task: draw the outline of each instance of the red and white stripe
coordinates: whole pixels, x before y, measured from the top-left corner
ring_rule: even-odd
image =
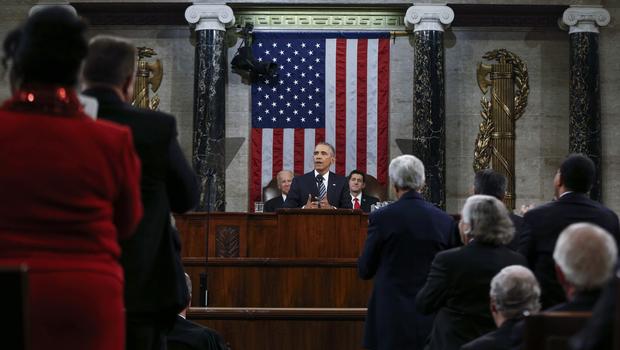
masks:
[[[332,144],[336,149],[336,164],[332,166],[332,170],[344,176],[354,169],[359,169],[377,178],[382,185],[387,183],[388,150],[389,76],[390,44],[388,39],[328,39],[326,44],[325,75],[325,101],[320,101],[325,107],[325,128],[311,129],[265,129],[253,128],[251,132],[250,171],[249,175],[250,189],[249,205],[253,208],[253,202],[261,200],[262,190],[282,169],[293,170],[296,176],[313,170],[312,158],[315,144],[322,141]]]

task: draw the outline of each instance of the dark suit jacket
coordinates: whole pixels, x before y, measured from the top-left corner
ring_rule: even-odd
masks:
[[[592,316],[581,331],[571,338],[569,342],[570,348],[576,350],[589,350],[612,349],[616,324],[615,316],[617,304],[618,288],[618,279],[614,276],[602,292],[592,311]]]
[[[459,349],[463,350],[507,350],[511,349],[510,337],[514,326],[522,319],[520,318],[506,320],[499,328],[476,339],[464,345]]]
[[[555,306],[544,311],[552,311],[559,312],[564,311],[568,312],[583,311],[592,311],[596,304],[601,294],[601,290],[594,290],[592,291],[588,291],[577,293],[572,300]],[[513,327],[509,342],[511,344],[511,348],[517,350],[524,348],[525,326],[525,320],[521,320]],[[592,349],[612,349],[609,347],[596,347]],[[611,314],[613,309],[606,309],[605,312]],[[594,316],[590,318],[590,320],[594,319]]]
[[[507,244],[507,248],[508,247],[514,251],[518,251],[520,235],[523,230],[523,217],[510,212],[509,215],[512,222],[514,226],[515,230],[513,239]]]
[[[177,313],[186,306],[188,294],[180,258],[180,240],[178,234],[171,224],[170,212],[182,213],[193,208],[198,201],[197,180],[192,169],[185,159],[178,143],[175,118],[170,115],[153,111],[135,108],[124,102],[110,89],[102,88],[84,90],[84,94],[97,98],[99,103],[98,118],[105,119],[130,127],[134,138],[134,143],[142,165],[141,191],[144,210],[144,216],[134,236],[123,243],[121,261],[125,274],[125,304],[129,317],[143,317],[150,321],[160,320],[172,323]]]
[[[572,300],[566,302],[555,306],[546,310],[547,311],[592,311],[601,294],[600,288],[595,290],[585,291],[579,292],[574,296]]]
[[[314,170],[303,175],[294,177],[286,200],[284,204],[284,208],[301,208],[306,204],[309,196],[318,197],[319,193],[314,171]],[[327,199],[330,204],[338,208],[351,208],[350,196],[349,193],[348,182],[346,178],[329,171],[329,184],[327,184]]]
[[[370,213],[371,205],[375,204],[375,203],[379,202],[379,199],[375,197],[362,193],[362,199],[360,205],[362,211],[366,213]],[[353,197],[353,196],[350,195],[349,201],[351,201]]]
[[[274,212],[278,209],[283,207],[284,203],[283,199],[281,195],[278,196],[273,198],[264,203],[264,212]]]
[[[228,348],[223,339],[216,331],[192,322],[178,315],[177,316],[173,329],[167,334],[168,350],[226,350]]]
[[[368,312],[365,325],[364,347],[371,349],[422,349],[432,325],[432,317],[417,314],[415,306],[415,296],[424,283],[431,262],[436,253],[450,247],[453,233],[458,229],[455,221],[448,215],[423,199],[419,193],[411,191],[402,196],[399,200],[370,214],[369,219],[368,234],[363,252],[358,261],[359,274],[362,279],[374,278],[374,286],[368,305]]]
[[[512,265],[525,265],[526,261],[524,257],[504,246],[495,246],[481,243],[474,240],[467,245],[437,254],[433,262],[425,285],[416,297],[417,309],[424,314],[429,314],[437,312],[428,349],[456,349],[474,339],[496,328],[489,309],[489,288],[491,279],[504,267]]]
[[[530,210],[524,215],[524,228],[519,240],[519,251],[527,258],[529,267],[535,274],[541,286],[541,302],[543,310],[566,301],[564,291],[557,281],[556,277],[554,261],[552,256],[557,239],[562,231],[571,224],[581,222],[593,223],[607,230],[618,242],[620,235],[620,227],[617,215],[603,205],[588,198],[585,194],[573,192],[566,194],[557,200]]]

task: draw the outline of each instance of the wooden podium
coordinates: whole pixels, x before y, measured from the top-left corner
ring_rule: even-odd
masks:
[[[230,344],[233,350],[276,349],[360,349],[363,335],[363,325],[372,283],[359,279],[357,272],[357,259],[361,252],[366,238],[367,215],[359,211],[347,210],[317,210],[283,209],[274,214],[218,213],[193,213],[176,217],[176,223],[182,238],[184,266],[193,283],[193,305],[199,305],[200,296],[199,277],[201,272],[207,271],[208,308],[191,308],[189,316],[193,320],[218,330]],[[208,259],[204,259],[208,241]]]

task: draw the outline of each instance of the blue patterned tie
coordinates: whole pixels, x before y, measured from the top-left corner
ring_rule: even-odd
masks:
[[[319,196],[319,200],[321,200],[325,197],[326,193],[326,187],[324,183],[324,179],[321,175],[317,175],[316,180],[318,182]]]

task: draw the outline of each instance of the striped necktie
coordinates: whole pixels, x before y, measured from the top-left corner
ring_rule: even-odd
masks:
[[[319,175],[317,175],[316,180],[318,183],[319,196],[319,200],[321,200],[325,197],[326,193],[326,187],[324,183],[324,179],[323,176]]]

